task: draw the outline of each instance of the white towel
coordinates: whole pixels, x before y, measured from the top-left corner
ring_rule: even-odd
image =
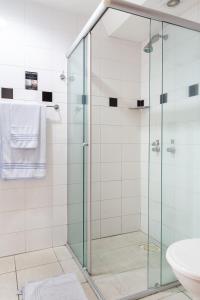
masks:
[[[0,114],[1,136],[1,159],[0,157],[1,165],[1,175],[2,179],[15,179],[38,178],[43,178],[46,173],[46,111],[44,106],[41,106],[40,111],[39,134],[39,138],[38,147],[35,149],[19,149],[11,148],[10,141],[10,135],[11,113],[11,103],[1,102],[0,105]]]
[[[74,273],[70,273],[66,274],[51,278],[41,281],[29,283],[26,284],[22,291],[23,297],[24,300],[87,300],[83,290]]]
[[[41,105],[32,102],[30,103],[26,102],[28,103],[23,102],[21,103],[17,102],[19,103],[11,103],[11,115],[10,140],[11,147],[14,148],[30,149],[37,148],[38,144],[39,136],[40,110]]]

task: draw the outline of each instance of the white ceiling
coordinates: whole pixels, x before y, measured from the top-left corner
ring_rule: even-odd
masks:
[[[33,0],[31,1],[36,2],[53,7],[60,9],[64,9],[70,12],[86,15],[91,15],[93,11],[94,11],[101,1],[102,0]],[[138,4],[142,4],[146,1],[144,0],[129,0],[129,2],[132,2]],[[185,0],[187,1],[189,0]]]

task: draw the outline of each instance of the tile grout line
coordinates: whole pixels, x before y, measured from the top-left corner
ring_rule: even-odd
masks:
[[[59,260],[54,248],[52,248],[57,260],[57,262],[61,268],[62,272],[65,273],[63,268]]]
[[[16,283],[17,287],[17,291],[19,291],[19,285],[17,273],[16,261],[15,256],[13,256],[14,260],[15,272]],[[17,298],[18,296],[18,300],[20,300],[20,295],[18,294]]]

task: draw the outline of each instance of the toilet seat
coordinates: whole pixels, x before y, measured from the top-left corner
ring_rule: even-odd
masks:
[[[169,247],[166,254],[166,257],[173,269],[191,278],[192,279],[196,280],[200,280],[200,239],[186,239],[188,240],[183,240],[176,242],[170,246]]]

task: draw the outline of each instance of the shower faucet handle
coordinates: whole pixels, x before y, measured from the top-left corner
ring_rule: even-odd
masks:
[[[86,147],[90,145],[86,142],[85,142],[81,145],[84,147]]]
[[[152,143],[152,146],[159,146],[160,143],[158,139],[156,140]]]
[[[171,147],[167,147],[166,151],[167,149],[167,152],[174,154],[175,154],[176,150],[175,145],[174,147],[175,142],[174,139],[171,139],[171,144],[172,146]]]
[[[152,146],[152,151],[155,152],[159,153],[160,151],[160,142],[158,139],[156,140],[152,143],[153,148]]]

